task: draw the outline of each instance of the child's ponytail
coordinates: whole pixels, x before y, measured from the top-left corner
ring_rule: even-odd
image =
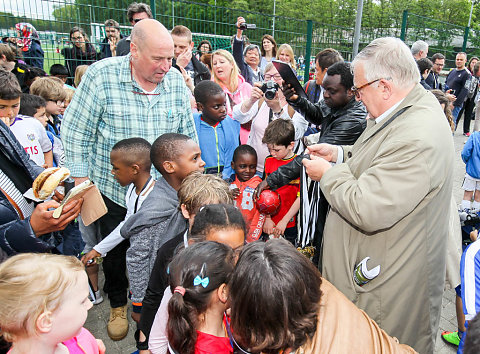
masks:
[[[178,353],[193,353],[197,336],[196,333],[196,325],[197,321],[195,317],[197,312],[190,302],[184,300],[184,298],[186,291],[183,287],[177,286],[174,291],[168,305],[169,320],[168,321],[167,330],[170,346],[175,349]]]
[[[229,282],[234,266],[234,252],[229,246],[216,242],[201,242],[192,245],[178,253],[169,265],[170,281],[170,287],[173,295],[168,304],[168,311],[169,317],[167,325],[167,332],[170,346],[175,352],[189,354],[194,352],[199,324],[199,318],[208,308],[211,298],[212,292],[222,285]]]

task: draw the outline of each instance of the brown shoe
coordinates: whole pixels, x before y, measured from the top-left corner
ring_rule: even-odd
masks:
[[[110,318],[107,327],[107,331],[109,336],[112,340],[117,341],[123,339],[127,335],[128,331],[127,309],[127,305],[124,306],[110,309]]]

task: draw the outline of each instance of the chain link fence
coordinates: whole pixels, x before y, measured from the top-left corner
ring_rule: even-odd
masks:
[[[194,42],[198,44],[204,38],[211,42],[214,49],[230,49],[231,39],[236,32],[235,22],[238,16],[243,16],[248,23],[256,24],[256,28],[245,32],[252,43],[260,44],[263,34],[272,34],[279,45],[285,43],[291,44],[297,58],[305,58],[303,65],[299,65],[298,74],[303,77],[303,69],[308,70],[314,67],[313,59],[316,53],[324,48],[331,47],[340,51],[346,60],[352,60],[353,28],[267,14],[200,3],[184,0],[151,0],[146,2],[151,5],[154,17],[170,29],[179,24],[187,26],[193,33]],[[113,19],[119,22],[121,34],[128,36],[132,28],[126,16],[126,10],[131,0],[35,0],[37,1],[0,2],[0,33],[2,37],[19,37],[14,29],[15,23],[24,22],[31,23],[38,32],[42,47],[45,53],[44,70],[48,73],[52,63],[66,64],[61,49],[73,46],[70,36],[70,31],[75,25],[84,28],[90,42],[98,53],[105,38],[104,20]],[[476,47],[477,43],[476,36],[466,28],[405,12],[401,28],[362,28],[359,48],[362,48],[372,40],[382,36],[390,36],[401,37],[409,46],[418,39],[426,40],[430,45],[430,54],[440,52],[447,56],[447,67],[454,66],[455,53],[465,48],[468,54],[480,54]]]

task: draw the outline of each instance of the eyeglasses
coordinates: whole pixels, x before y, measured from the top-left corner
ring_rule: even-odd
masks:
[[[391,78],[378,78],[378,79],[371,81],[365,84],[358,87],[354,86],[351,87],[351,91],[353,92],[356,97],[356,98],[360,98],[360,90],[373,84],[374,83],[379,81],[383,79],[387,80],[391,80]]]
[[[133,19],[133,21],[135,24],[141,21],[142,20],[144,19]]]
[[[57,101],[53,100],[49,100],[47,101],[52,102],[59,106],[60,106],[60,107],[65,105],[65,101]]]
[[[282,78],[283,77],[279,74],[270,75],[266,74],[264,77],[266,81],[271,80],[281,80]]]
[[[71,39],[75,41],[76,40],[83,40],[84,39],[83,36],[78,36],[80,37],[72,37]]]
[[[136,91],[139,89],[135,87],[134,88],[131,92],[134,94],[142,95],[147,96],[156,96],[161,94],[161,92],[159,93],[148,93],[140,91]],[[130,68],[131,78],[132,84],[134,80],[133,77],[132,64],[130,61]]]

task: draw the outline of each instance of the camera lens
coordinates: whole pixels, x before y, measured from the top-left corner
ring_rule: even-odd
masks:
[[[275,98],[276,90],[272,88],[268,89],[265,93],[265,98],[271,100]]]

